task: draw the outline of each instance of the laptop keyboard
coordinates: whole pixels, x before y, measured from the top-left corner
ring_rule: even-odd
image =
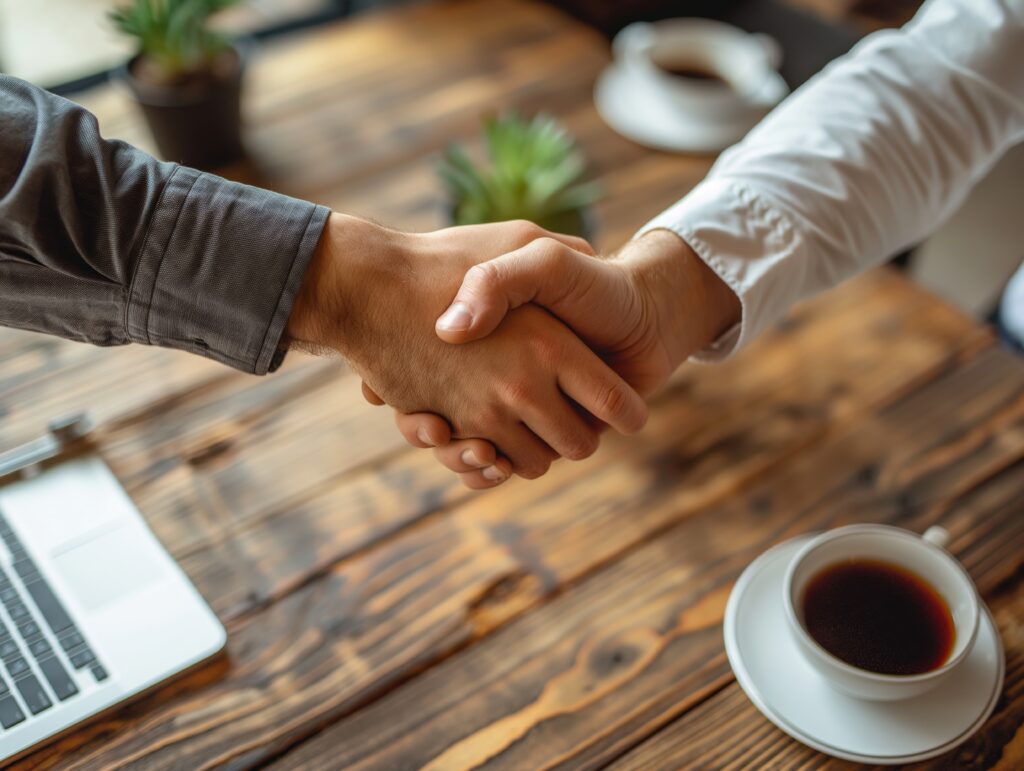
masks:
[[[0,660],[3,664],[0,674],[0,726],[8,729],[52,707],[55,701],[66,701],[80,692],[69,671],[89,669],[98,683],[107,679],[108,674],[30,556],[4,516],[0,512],[0,537],[13,557],[13,576],[0,567],[0,601],[6,612],[6,620],[0,620]],[[57,654],[39,623],[44,622],[61,648],[63,656]]]

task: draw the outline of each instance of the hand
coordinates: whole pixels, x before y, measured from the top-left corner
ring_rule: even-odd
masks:
[[[509,469],[530,478],[543,474],[557,454],[572,458],[585,458],[597,448],[598,433],[571,401],[624,433],[639,430],[646,418],[645,402],[560,322],[536,306],[512,313],[484,342],[462,346],[448,346],[432,333],[432,325],[456,291],[464,272],[480,260],[519,248],[535,240],[554,241],[555,237],[530,224],[518,222],[455,228],[423,234],[399,233],[353,217],[332,213],[290,317],[286,333],[291,340],[315,349],[331,348],[341,352],[365,381],[368,390],[402,412],[430,412],[447,417],[456,437],[483,437],[498,446],[511,463],[496,468],[507,476]],[[558,236],[565,248],[589,248],[579,239]]]
[[[487,335],[509,310],[529,302],[540,304],[564,321],[645,397],[661,386],[680,363],[718,337],[741,318],[738,297],[676,234],[659,229],[627,244],[614,258],[602,261],[579,253],[567,245],[555,243],[532,244],[469,270],[452,306],[437,320],[437,336],[458,345]],[[435,415],[397,415],[399,428],[409,441],[419,433],[434,436],[438,460],[461,475],[469,487],[488,487],[498,483],[482,474],[465,453],[469,448],[477,458],[488,459],[495,453],[482,441],[445,442],[446,425]]]

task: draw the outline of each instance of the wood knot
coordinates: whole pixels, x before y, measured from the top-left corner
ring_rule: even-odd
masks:
[[[196,467],[208,464],[229,453],[232,449],[234,445],[234,441],[228,438],[224,438],[195,449],[188,453],[185,458],[186,462],[191,466]]]
[[[590,659],[589,664],[591,671],[596,675],[604,677],[612,674],[618,670],[627,669],[639,658],[640,653],[636,647],[621,641],[612,641],[611,643],[596,649]]]

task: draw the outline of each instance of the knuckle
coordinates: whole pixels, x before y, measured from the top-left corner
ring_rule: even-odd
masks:
[[[563,263],[565,260],[566,253],[561,242],[556,239],[549,236],[537,238],[534,242],[539,253],[547,262],[555,264]]]
[[[491,262],[484,262],[473,266],[467,271],[466,278],[466,282],[471,284],[478,290],[487,290],[497,285],[500,277],[497,266]]]
[[[546,237],[537,240],[539,256],[549,280],[556,282],[565,282],[571,280],[575,266],[575,252],[558,240],[550,237]]]
[[[535,400],[535,390],[530,381],[523,379],[512,379],[503,384],[502,389],[502,398],[506,404],[515,406],[532,405]]]
[[[547,232],[531,221],[524,219],[513,220],[512,224],[518,237],[525,242],[532,241]]]
[[[578,461],[584,460],[594,454],[598,448],[599,440],[595,433],[587,432],[573,438],[567,449],[565,457],[571,460]]]
[[[629,400],[625,391],[620,384],[608,384],[601,389],[596,402],[603,416],[614,420],[623,417],[627,412]]]
[[[529,480],[537,479],[546,474],[550,467],[550,461],[546,459],[541,459],[537,458],[525,463],[517,470],[518,475],[523,478]]]

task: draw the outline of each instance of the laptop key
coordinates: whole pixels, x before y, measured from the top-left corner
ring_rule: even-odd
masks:
[[[20,598],[16,589],[13,586],[0,590],[0,601],[6,604],[10,602],[20,601]]]
[[[73,626],[73,622],[63,606],[53,592],[49,585],[44,580],[35,580],[27,583],[25,587],[36,604],[47,623],[55,634],[59,634],[63,631]]]
[[[87,648],[71,656],[71,663],[76,669],[80,669],[96,660],[93,652]]]
[[[8,606],[8,612],[12,619],[16,624],[20,620],[25,619],[30,617],[28,609],[24,604],[19,602],[17,603],[13,603]]]
[[[17,643],[12,639],[7,639],[0,643],[0,659],[6,660],[20,655],[20,649]]]
[[[16,680],[21,676],[30,671],[30,667],[25,659],[20,657],[16,657],[6,662],[6,667],[11,677]]]
[[[59,639],[62,647],[65,651],[69,651],[78,646],[84,644],[84,640],[77,630],[71,629],[73,630],[67,632],[64,636]]]
[[[104,667],[98,663],[95,663],[91,668],[92,673],[97,681],[102,681],[108,678],[108,674]]]
[[[3,728],[8,729],[25,720],[25,716],[12,694],[9,694],[0,698],[0,724]]]
[[[0,676],[0,696],[9,692],[10,689],[5,679]]]
[[[49,657],[39,661],[39,666],[58,699],[64,701],[79,692],[77,687],[60,662],[55,657]]]
[[[33,621],[31,619],[25,620],[17,627],[22,637],[27,641],[40,634],[39,626]]]
[[[34,562],[26,556],[22,555],[13,563],[14,570],[21,577],[26,580],[30,580],[39,574]]]
[[[48,641],[44,638],[40,638],[31,643],[29,647],[30,652],[37,658],[43,656],[52,652],[52,649]]]
[[[35,676],[31,674],[27,676],[14,681],[26,705],[33,714],[37,714],[51,707],[52,703],[49,699],[41,684]]]

